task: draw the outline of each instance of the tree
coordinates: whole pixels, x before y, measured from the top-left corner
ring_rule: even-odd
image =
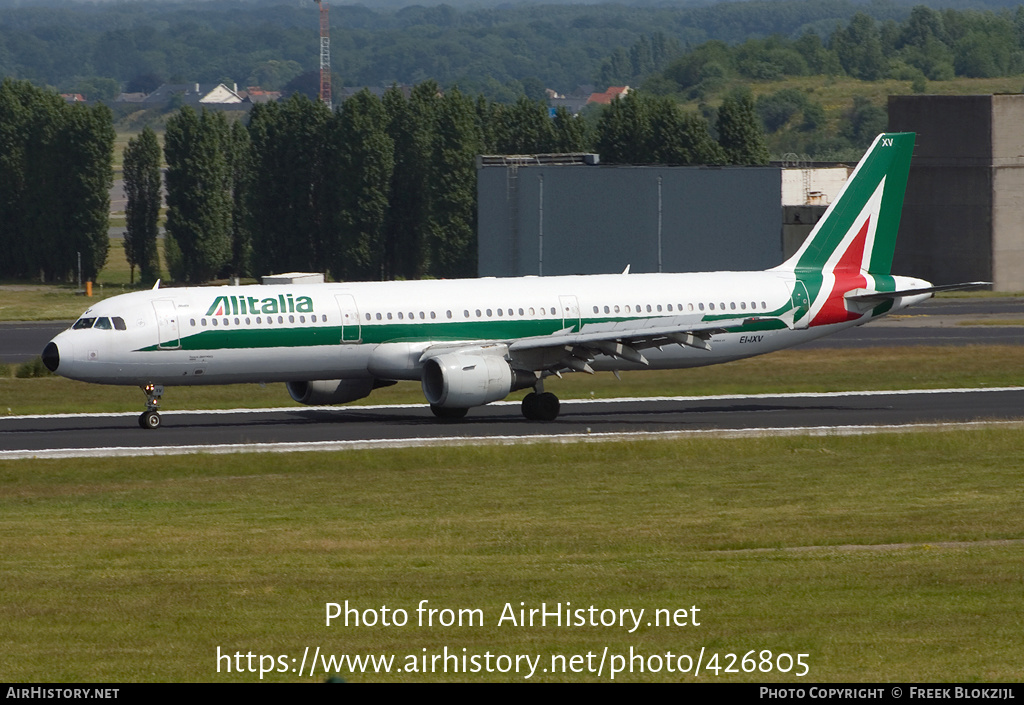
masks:
[[[632,92],[621,98],[614,100],[603,109],[598,122],[595,146],[603,162],[613,164],[641,164],[654,162],[655,158],[650,149],[653,139],[647,103],[638,92]]]
[[[521,96],[514,105],[496,106],[491,113],[491,119],[497,123],[494,127],[495,135],[495,151],[500,154],[529,154],[548,153],[554,151],[555,138],[552,121],[548,114],[547,106],[543,103]]]
[[[430,258],[427,244],[430,238],[431,166],[437,107],[440,100],[440,89],[434,81],[427,81],[414,87],[408,101],[396,86],[385,92],[382,102],[387,118],[386,129],[394,145],[394,165],[390,187],[389,202],[384,237],[384,278],[419,279],[429,271]]]
[[[252,246],[251,221],[249,191],[252,184],[252,168],[253,156],[248,132],[239,121],[231,125],[227,151],[228,162],[231,170],[231,196],[232,204],[230,273],[235,277],[242,277],[251,274]]]
[[[883,52],[880,34],[873,18],[866,14],[858,12],[852,17],[847,27],[837,29],[831,37],[832,47],[838,57],[843,69],[854,78],[871,81],[877,80],[883,77],[887,70],[887,62]]]
[[[130,139],[124,153],[123,177],[125,194],[127,198],[126,213],[126,231],[122,242],[126,258],[130,268],[130,282],[134,283],[135,266],[140,268],[140,281],[153,282],[159,277],[159,264],[157,248],[158,220],[162,197],[161,152],[155,132],[147,126],[137,137]]]
[[[105,263],[108,245],[109,191],[112,181],[111,165],[114,137],[111,112],[103,106],[68,105],[55,93],[36,88],[29,83],[6,80],[0,85],[0,241],[4,254],[0,261],[0,271],[7,276],[65,280],[75,275],[80,252],[83,276],[93,279]]]
[[[759,165],[766,165],[770,158],[763,129],[755,111],[753,99],[749,92],[732,93],[725,98],[719,110],[717,123],[718,141],[725,153],[728,164]]]
[[[384,278],[384,236],[389,193],[394,165],[394,143],[385,130],[386,114],[380,100],[364,89],[344,102],[332,121],[329,134],[332,198],[337,204],[335,234],[337,245],[332,252],[331,271],[336,278],[347,280],[379,280]]]
[[[429,173],[429,226],[425,251],[429,257],[429,276],[449,278],[474,276],[477,269],[476,231],[476,176],[475,157],[479,150],[480,136],[475,124],[473,103],[454,88],[437,101]]]
[[[167,237],[180,252],[180,261],[171,273],[173,278],[189,283],[200,283],[218,276],[231,259],[232,198],[231,193],[231,172],[226,158],[230,131],[223,113],[204,110],[200,115],[187,105],[180,112],[168,119],[165,137],[165,156],[167,164]]]
[[[324,178],[326,167],[325,147],[328,123],[333,115],[323,103],[311,100],[302,94],[295,94],[286,101],[253,106],[248,127],[251,165],[245,191],[245,198],[252,249],[251,271],[257,275],[285,271],[327,271],[330,259],[329,239],[331,228],[328,207],[325,203]]]

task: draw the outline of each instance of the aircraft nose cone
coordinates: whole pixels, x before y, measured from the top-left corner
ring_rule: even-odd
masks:
[[[42,361],[46,368],[51,372],[55,372],[58,368],[60,360],[59,350],[56,344],[51,341],[45,347],[42,353]]]

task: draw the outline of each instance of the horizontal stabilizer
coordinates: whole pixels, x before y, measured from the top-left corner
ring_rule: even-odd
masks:
[[[848,302],[867,304],[873,304],[908,296],[916,296],[924,294],[933,294],[938,292],[973,289],[990,286],[992,282],[968,282],[962,283],[934,286],[930,287],[887,292],[881,291],[873,291],[862,289],[857,289],[846,293],[845,298]]]

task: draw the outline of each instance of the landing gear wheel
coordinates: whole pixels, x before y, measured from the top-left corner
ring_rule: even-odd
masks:
[[[558,417],[560,409],[560,403],[556,395],[552,393],[535,393],[531,392],[522,400],[522,413],[524,417],[530,420],[543,421],[551,421]]]
[[[150,383],[141,387],[147,397],[146,407],[146,411],[141,414],[138,420],[139,426],[144,429],[155,429],[160,427],[161,421],[159,414],[157,413],[164,389],[163,385]]]
[[[451,408],[432,405],[430,407],[433,414],[437,417],[443,419],[460,419],[465,417],[468,412],[468,408]]]

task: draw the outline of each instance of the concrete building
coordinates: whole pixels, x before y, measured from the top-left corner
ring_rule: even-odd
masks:
[[[894,261],[894,272],[923,277],[937,284],[976,280],[993,281],[995,291],[1024,291],[1024,95],[930,96],[890,96],[889,101],[889,127],[891,131],[914,131],[917,136]]]
[[[479,276],[557,275],[622,272],[628,265],[633,273],[765,269],[783,260],[781,229],[781,170],[777,167],[728,167],[600,166],[593,155],[550,155],[523,157],[482,157],[478,160]]]

